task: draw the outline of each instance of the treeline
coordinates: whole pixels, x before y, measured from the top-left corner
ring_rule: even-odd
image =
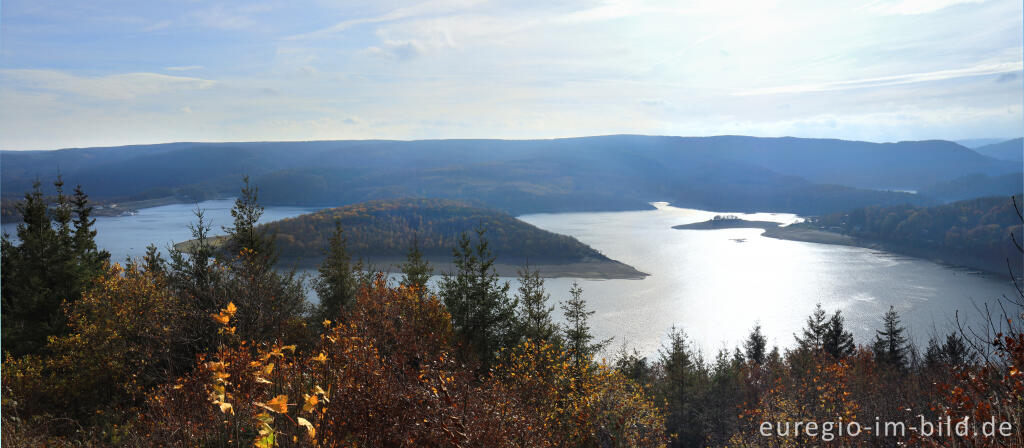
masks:
[[[1005,260],[1009,260],[1013,268],[1019,272],[1022,261],[1011,241],[1012,234],[1017,242],[1021,241],[1022,225],[1012,200],[1005,197],[990,197],[968,200],[934,207],[917,207],[909,206],[860,208],[846,213],[839,213],[808,219],[808,225],[841,232],[856,237],[874,241],[879,241],[910,250],[940,250],[949,257],[972,263],[983,261],[998,268],[997,272],[1006,272]]]
[[[486,228],[490,248],[507,263],[538,262],[568,262],[589,260],[596,261],[608,260],[605,256],[571,237],[548,232],[514,218],[506,213],[464,202],[438,199],[399,199],[372,201],[324,210],[267,224],[261,227],[266,231],[276,235],[276,243],[283,258],[320,260],[337,223],[344,228],[348,251],[357,257],[401,259],[414,242],[425,257],[436,260],[449,258],[462,235],[478,227]]]
[[[365,274],[353,260],[339,224],[325,243],[327,254],[313,283],[319,304],[306,303],[300,278],[273,268],[278,255],[266,228],[255,225],[263,211],[247,183],[234,207],[224,251],[208,245],[210,228],[199,211],[192,229],[197,243],[188,253],[172,251],[166,260],[155,250],[125,266],[109,265],[90,243],[92,234],[84,193],[63,208],[80,219],[41,215],[35,192],[25,196],[18,246],[3,238],[3,446],[477,446],[628,447],[639,446],[1022,446],[1024,333],[1017,319],[991,321],[993,332],[938,335],[923,351],[909,343],[895,309],[882,316],[874,341],[857,346],[841,313],[816,308],[790,350],[771,347],[757,325],[741,346],[706,360],[681,329],[673,329],[654,360],[624,349],[609,362],[597,358],[611,341],[594,337],[583,291],[575,284],[560,305],[564,323],[556,323],[554,305],[539,275],[525,266],[515,291],[494,272],[494,258],[485,229],[459,236],[451,253],[455,269],[432,288],[426,284],[433,270],[415,241],[407,250],[400,281],[393,285],[381,274]],[[863,434],[781,431],[782,425],[800,422],[834,423],[917,422],[917,413],[934,422],[941,419],[1010,422],[1010,436],[980,437]],[[7,328],[25,328],[26,315],[8,312],[27,302],[56,324],[39,333],[8,335]],[[1021,317],[1023,295],[1004,304],[1011,318]],[[59,252],[69,257],[64,265],[31,262]],[[58,273],[67,289],[45,288]],[[764,423],[776,427],[765,436]]]

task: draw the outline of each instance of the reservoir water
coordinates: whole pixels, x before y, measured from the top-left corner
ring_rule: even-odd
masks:
[[[1014,291],[1008,278],[988,275],[922,260],[869,249],[778,240],[762,237],[760,229],[674,230],[673,225],[704,221],[722,213],[679,208],[656,202],[656,210],[621,212],[538,214],[520,216],[522,220],[550,231],[570,235],[611,257],[651,275],[641,280],[547,279],[545,283],[553,301],[566,300],[571,281],[579,281],[590,308],[596,311],[591,324],[598,337],[614,337],[613,349],[625,345],[646,354],[655,353],[672,325],[682,328],[708,355],[722,347],[733,348],[759,323],[771,344],[789,348],[817,302],[829,311],[842,310],[859,344],[869,342],[890,304],[896,307],[919,347],[933,334],[952,330],[955,310],[969,320],[977,317],[976,307]],[[97,242],[118,261],[142,255],[150,242],[162,248],[190,237],[188,224],[194,222],[193,205],[177,204],[139,210],[135,216],[97,217]],[[231,225],[231,200],[213,200],[198,204],[214,227],[212,234],[222,234],[221,226]],[[312,209],[292,207],[266,207],[264,222],[304,214]],[[793,222],[799,218],[788,214],[755,214],[730,213],[748,219]],[[13,223],[3,226],[3,231],[14,234]]]

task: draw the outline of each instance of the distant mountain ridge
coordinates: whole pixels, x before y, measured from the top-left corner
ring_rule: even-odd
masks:
[[[827,213],[874,205],[934,204],[933,198],[888,190],[920,190],[928,186],[975,174],[996,176],[1020,171],[1020,165],[985,156],[948,141],[877,143],[822,139],[764,138],[737,136],[695,137],[612,135],[546,140],[389,140],[233,143],[181,143],[51,151],[0,151],[0,186],[6,198],[26,192],[37,177],[46,181],[61,173],[68,184],[81,184],[94,198],[106,200],[134,200],[173,196],[195,200],[235,193],[242,175],[250,175],[266,204],[336,206],[373,200],[416,197],[474,200],[510,213],[647,209],[651,201],[667,200],[681,206],[738,211],[770,210],[810,214]]]
[[[1024,161],[1024,138],[1017,138],[998,143],[981,146],[975,149],[976,152],[993,158],[1019,162]]]

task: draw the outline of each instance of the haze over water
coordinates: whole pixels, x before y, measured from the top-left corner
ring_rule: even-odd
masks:
[[[625,344],[646,354],[655,354],[671,325],[681,326],[708,356],[722,347],[733,348],[759,322],[772,345],[791,347],[794,333],[800,331],[816,303],[821,302],[828,312],[841,308],[858,343],[868,343],[890,303],[898,309],[916,342],[922,346],[936,329],[940,333],[951,329],[955,309],[968,318],[976,316],[975,305],[1013,292],[1008,278],[984,275],[923,260],[868,249],[761,238],[761,229],[675,230],[674,225],[703,221],[722,213],[679,208],[655,202],[656,210],[623,212],[535,214],[518,217],[543,229],[573,236],[614,259],[627,263],[650,275],[642,280],[610,280],[578,279],[594,315],[591,327],[600,338],[615,337],[612,350]],[[193,205],[177,204],[140,210],[136,216],[97,217],[97,244],[111,252],[114,262],[142,255],[150,242],[161,248],[189,237],[188,223],[194,222]],[[221,226],[230,225],[231,199],[200,202],[214,228],[211,234],[222,234]],[[553,301],[566,300],[572,278],[545,279]],[[307,213],[312,209],[293,207],[267,207],[264,222]],[[794,214],[734,214],[746,219],[789,223],[799,219]],[[14,235],[16,226],[7,223],[2,230]]]

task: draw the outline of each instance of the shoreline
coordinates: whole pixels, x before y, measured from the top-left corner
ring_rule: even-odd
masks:
[[[564,263],[531,263],[529,268],[539,271],[542,278],[573,278],[607,280],[642,280],[649,275],[621,262],[612,260],[608,261],[583,261]],[[407,261],[403,258],[363,259],[365,266],[387,273],[399,273],[401,264]],[[504,263],[497,261],[493,266],[498,275],[504,277],[518,277],[518,270],[523,266],[518,264]],[[444,273],[455,271],[455,267],[451,260],[444,260],[426,259],[433,269],[433,275],[440,275]],[[278,262],[278,266],[315,270],[318,266],[318,262],[290,259],[283,259]]]
[[[999,263],[950,254],[940,249],[912,247],[886,242],[867,240],[840,233],[818,229],[813,229],[795,225],[783,226],[779,223],[763,221],[747,221],[738,219],[728,223],[714,223],[710,221],[674,226],[673,229],[694,230],[711,230],[733,228],[753,228],[765,230],[760,236],[781,240],[865,248],[924,260],[952,267],[971,269],[979,271],[985,275],[1009,279],[1009,273],[1006,269],[1005,259]]]

